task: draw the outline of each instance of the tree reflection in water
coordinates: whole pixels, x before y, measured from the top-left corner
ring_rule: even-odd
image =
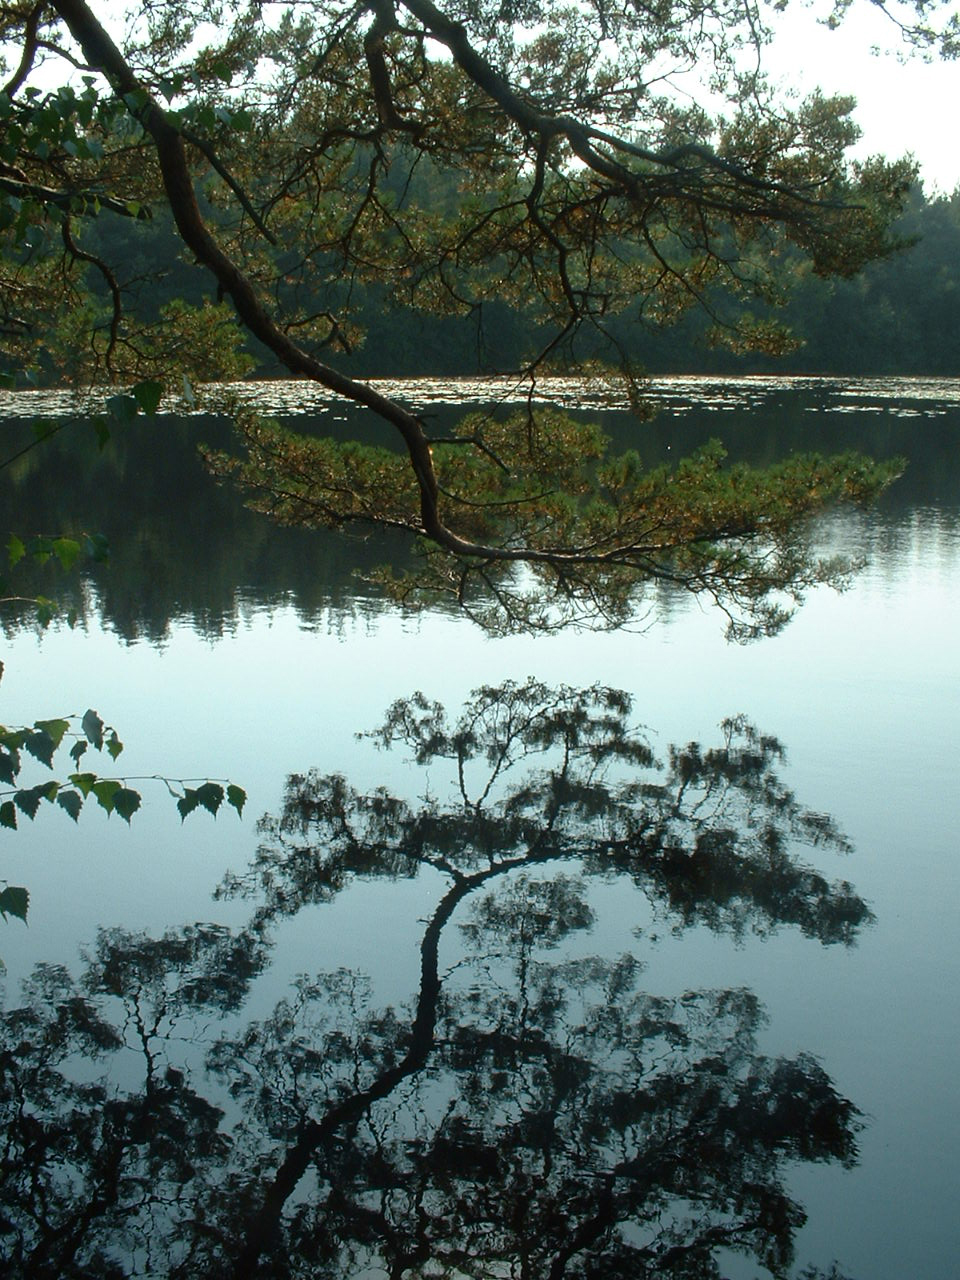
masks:
[[[632,955],[583,957],[565,943],[593,923],[588,881],[599,876],[631,882],[675,928],[698,924],[739,936],[792,924],[823,944],[852,943],[870,913],[847,883],[830,884],[796,856],[801,843],[846,846],[830,819],[803,809],[776,774],[782,748],[740,719],[726,723],[718,747],[673,749],[662,766],[629,723],[630,699],[613,689],[550,689],[532,681],[479,690],[454,722],[420,695],[395,703],[375,737],[382,747],[403,747],[434,779],[447,761],[452,795],[410,803],[384,789],[362,795],[340,776],[291,777],[281,815],[262,820],[262,843],[252,867],[222,888],[255,899],[250,925],[238,934],[201,924],[158,938],[104,930],[79,981],[52,965],[36,971],[23,1007],[6,1015],[1,1059],[5,1139],[0,1247],[11,1275],[35,1276],[599,1277],[718,1277],[728,1249],[780,1276],[788,1270],[803,1210],[784,1190],[785,1169],[794,1161],[854,1162],[859,1115],[811,1056],[772,1060],[756,1052],[760,1006],[750,990],[702,990],[664,999],[642,990],[642,965]],[[421,932],[419,988],[408,1008],[374,1009],[368,981],[348,970],[299,979],[267,1019],[246,1022],[240,1016],[251,982],[269,964],[272,926],[310,904],[330,901],[356,878],[415,876],[425,867],[447,879]]]

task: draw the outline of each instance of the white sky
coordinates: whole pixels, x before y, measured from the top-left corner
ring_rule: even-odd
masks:
[[[855,8],[840,30],[830,31],[817,24],[814,14],[800,6],[792,8],[778,20],[779,38],[766,54],[765,63],[769,72],[804,95],[819,86],[826,92],[853,94],[859,103],[854,116],[864,135],[855,153],[860,157],[881,154],[892,159],[911,151],[921,167],[921,175],[928,195],[937,190],[947,195],[960,185],[960,130],[957,125],[960,96],[960,62],[924,61],[915,55],[902,62],[895,54],[872,55],[871,46],[896,47],[898,36],[891,22],[866,2]]]
[[[957,125],[960,90],[960,62],[945,62],[935,58],[925,62],[917,55],[903,59],[904,47],[895,27],[870,0],[855,0],[840,30],[830,31],[817,22],[817,9],[830,8],[829,0],[791,0],[789,10],[775,19],[779,34],[774,44],[764,51],[763,64],[768,73],[803,96],[818,87],[828,93],[852,94],[859,101],[855,117],[864,135],[854,154],[862,157],[881,154],[892,160],[910,151],[921,165],[921,174],[928,196],[936,191],[948,194],[960,186],[960,130]],[[103,0],[95,0],[94,10],[109,22],[108,7]],[[875,54],[871,51],[878,46],[891,52]]]

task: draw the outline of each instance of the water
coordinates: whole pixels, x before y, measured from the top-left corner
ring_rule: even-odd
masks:
[[[313,1153],[289,1206],[280,1255],[314,1275],[471,1274],[468,1254],[483,1257],[484,1276],[528,1256],[531,1275],[549,1274],[579,1230],[565,1274],[705,1274],[708,1244],[729,1276],[761,1275],[781,1264],[784,1193],[807,1212],[795,1231],[793,1273],[837,1260],[843,1275],[892,1279],[952,1275],[959,1243],[955,1211],[959,817],[960,382],[670,379],[658,390],[666,410],[650,424],[633,426],[603,388],[590,389],[589,411],[654,460],[721,434],[734,454],[762,460],[794,448],[851,446],[911,460],[906,476],[871,514],[831,518],[824,541],[870,556],[850,592],[814,594],[783,635],[742,649],[724,642],[722,618],[688,600],[661,599],[657,623],[642,634],[485,638],[462,618],[405,615],[356,586],[352,565],[376,563],[382,548],[276,530],[241,510],[192,460],[192,440],[222,429],[211,419],[161,419],[106,453],[72,452],[65,432],[9,470],[8,527],[104,529],[114,558],[85,583],[78,627],[11,622],[4,645],[6,723],[83,710],[88,704],[119,728],[126,775],[216,776],[242,781],[250,794],[244,820],[193,816],[182,826],[160,783],[143,785],[145,807],[130,826],[88,809],[75,828],[64,813],[4,833],[4,878],[31,888],[30,925],[3,925],[0,951],[8,967],[6,1009],[37,962],[81,973],[101,927],[159,935],[202,919],[231,929],[252,949],[224,958],[221,933],[128,967],[112,987],[89,975],[85,999],[126,1046],[65,1058],[48,1023],[22,1032],[52,1080],[72,1082],[74,1123],[64,1127],[66,1086],[30,1085],[35,1113],[61,1138],[30,1193],[12,1177],[9,1202],[26,1201],[45,1176],[65,1199],[49,1238],[63,1242],[71,1205],[104,1184],[88,1153],[107,1151],[150,1094],[153,1134],[171,1126],[192,1170],[177,1169],[169,1151],[131,1143],[119,1165],[130,1180],[88,1225],[78,1259],[101,1247],[142,1273],[216,1274],[221,1256],[210,1242],[219,1231],[234,1256],[298,1127],[402,1060],[421,977],[420,945],[451,878],[439,866],[394,864],[396,876],[351,874],[330,902],[291,900],[259,917],[262,935],[245,931],[263,895],[211,898],[260,846],[253,819],[280,814],[287,777],[341,773],[359,796],[380,787],[412,811],[449,803],[457,771],[450,760],[411,763],[411,749],[378,750],[357,731],[374,728],[396,698],[421,690],[455,717],[478,685],[543,684],[627,690],[646,740],[662,763],[672,743],[720,743],[722,718],[739,714],[784,744],[786,759],[768,762],[802,807],[832,816],[852,847],[845,853],[783,827],[787,861],[848,882],[873,916],[834,943],[822,910],[801,926],[787,868],[759,873],[755,833],[790,816],[750,802],[747,776],[705,826],[708,840],[732,830],[743,859],[723,877],[670,879],[644,861],[634,875],[598,848],[627,814],[656,816],[657,792],[627,802],[621,786],[636,778],[663,784],[665,768],[614,760],[591,825],[570,810],[554,857],[523,870],[503,868],[458,903],[442,928],[435,1050],[379,1101],[349,1138]],[[322,430],[343,411],[289,383],[244,393],[268,397],[271,412]],[[518,393],[498,385],[417,384],[405,389],[437,416]],[[219,1015],[186,979],[206,966],[250,981],[243,1003]],[[220,1150],[174,1076],[224,1110],[232,1145]],[[295,1018],[265,1023],[297,974],[365,973],[300,990]],[[49,1240],[26,1274],[57,1274]],[[538,944],[522,913],[546,894]],[[145,1055],[143,1009],[163,1010]],[[746,1086],[779,1123],[756,1125]],[[486,892],[498,891],[476,927],[461,930]],[[3,402],[13,440],[24,400]],[[542,935],[544,919],[570,927],[554,940]],[[64,990],[45,993],[47,1007],[68,1007]],[[29,413],[65,410],[34,396]],[[410,828],[388,833],[403,854]],[[612,972],[629,953],[644,967]],[[203,1073],[214,1045],[219,1077]],[[198,1234],[184,1224],[204,1220],[216,1230]]]

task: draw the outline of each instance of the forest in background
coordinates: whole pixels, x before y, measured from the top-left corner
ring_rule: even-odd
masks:
[[[742,354],[711,342],[711,316],[701,308],[690,308],[671,327],[645,323],[639,312],[643,301],[608,320],[607,328],[632,366],[641,373],[884,375],[960,376],[960,191],[927,197],[917,185],[894,232],[904,246],[851,278],[818,278],[804,263],[784,261],[779,272],[788,299],[769,313],[788,325],[797,341],[794,349],[777,358],[753,351]],[[500,302],[487,302],[469,314],[439,314],[400,306],[376,285],[344,282],[356,324],[336,353],[336,364],[352,377],[461,376],[514,372],[536,353],[539,335],[534,316]],[[85,241],[94,251],[107,245],[128,293],[154,312],[153,321],[162,332],[164,308],[217,301],[208,276],[185,257],[168,212],[160,208],[148,223],[99,218],[87,224]],[[267,351],[248,337],[236,367],[255,377],[282,376],[284,372]],[[458,197],[445,178],[427,174],[411,197],[430,207],[454,205]],[[63,381],[67,334],[55,368],[41,356],[36,373],[41,382]],[[216,309],[221,322],[232,322],[225,307]],[[97,290],[97,273],[91,272],[87,284]],[[579,358],[588,360],[593,353],[584,345]],[[7,368],[16,377],[24,371]]]

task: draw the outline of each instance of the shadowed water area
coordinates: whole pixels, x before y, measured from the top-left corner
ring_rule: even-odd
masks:
[[[0,1255],[11,1276],[639,1277],[949,1277],[957,1254],[958,851],[960,730],[960,381],[668,378],[652,388],[659,415],[640,423],[604,388],[557,382],[549,390],[653,465],[720,437],[733,457],[764,463],[803,449],[906,457],[908,469],[873,512],[836,512],[816,532],[824,547],[866,557],[866,567],[846,594],[814,593],[783,635],[745,647],[726,644],[722,617],[686,596],[651,592],[630,631],[488,638],[455,613],[404,614],[362,581],[395,547],[275,527],[206,475],[196,445],[230,446],[228,423],[212,412],[130,422],[99,451],[83,414],[53,392],[0,399],[4,458],[29,441],[34,419],[70,424],[0,472],[9,530],[106,534],[112,554],[75,577],[18,578],[78,613],[39,632],[27,610],[7,606],[2,688],[5,724],[96,708],[127,744],[118,764],[145,794],[131,827],[90,808],[76,824],[51,806],[3,837],[3,880],[30,887],[29,924],[0,924],[6,980],[0,1059],[4,1152],[0,1181]],[[244,384],[233,392],[300,430],[378,436],[372,424],[299,384]],[[403,383],[403,393],[440,423],[477,408],[506,412],[526,391],[484,381]],[[231,777],[248,789],[246,811],[180,820],[154,775]]]

